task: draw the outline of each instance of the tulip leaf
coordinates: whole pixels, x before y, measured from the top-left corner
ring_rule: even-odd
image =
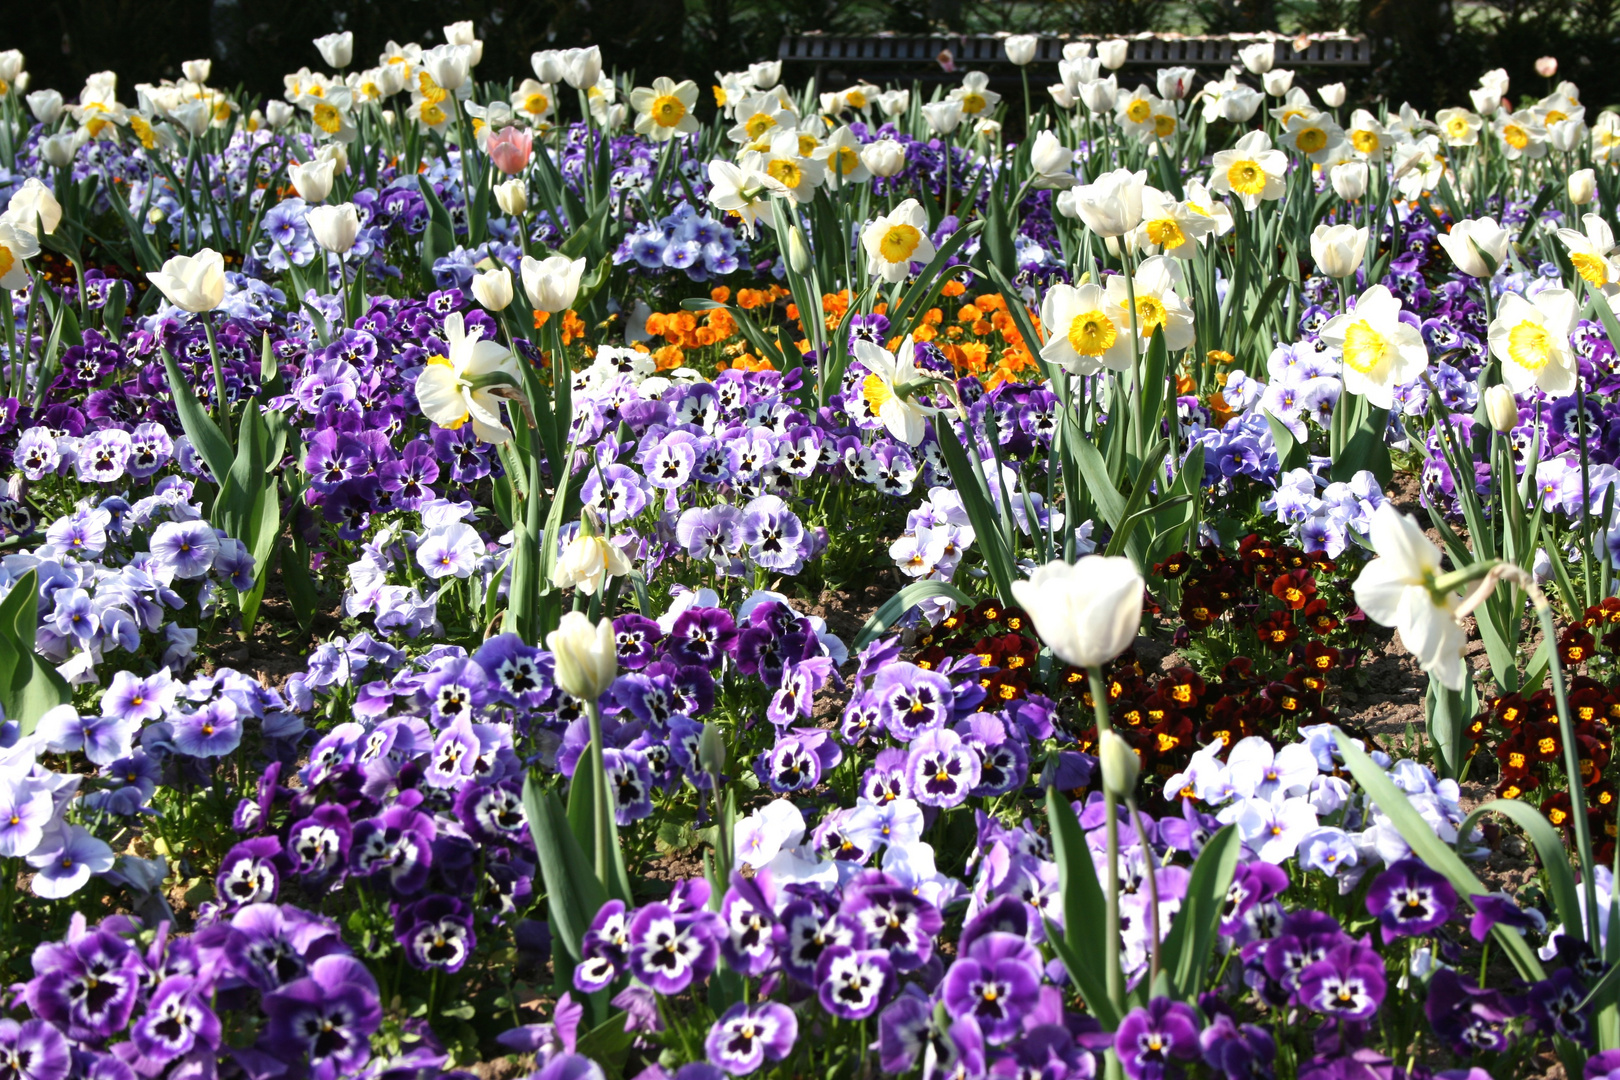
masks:
[[[937,250],[935,256],[910,287],[903,292],[896,303],[892,305],[889,314],[891,325],[896,332],[909,333],[918,317],[930,307],[948,280],[947,263],[973,237],[983,229],[984,221],[976,220],[953,233]]]
[[[856,651],[883,634],[913,608],[925,600],[940,596],[948,597],[963,608],[972,607],[973,599],[949,583],[936,581],[916,581],[899,591],[874,612],[854,639],[852,648]]]
[[[38,573],[32,567],[18,579],[0,603],[0,705],[6,719],[16,721],[23,737],[32,733],[40,719],[50,708],[72,701],[71,689],[61,675],[35,651],[38,617]]]
[[[170,352],[164,348],[163,358],[170,390],[183,430],[207,466],[216,485],[223,485],[231,467],[234,456],[231,444],[200,403]]]
[[[1500,813],[1518,825],[1534,845],[1546,875],[1555,913],[1565,928],[1565,932],[1577,938],[1584,938],[1583,923],[1576,880],[1569,864],[1569,854],[1561,833],[1532,805],[1518,800],[1496,799],[1477,807],[1464,820],[1459,829],[1459,842],[1471,832],[1479,820],[1489,813]]]
[[[999,598],[1005,604],[1014,603],[1011,586],[1016,577],[1012,556],[1000,530],[998,520],[990,505],[988,490],[982,471],[974,466],[947,415],[941,414],[935,417],[935,433],[954,483],[960,495]]]
[[[569,826],[583,851],[589,853],[595,851],[595,798],[598,785],[607,792],[611,812],[614,795],[612,785],[596,770],[592,753],[588,749],[577,762],[570,784],[566,812]],[[608,846],[614,857],[614,866],[610,868],[611,879],[604,883],[611,897],[631,904],[632,897],[615,818],[610,811],[608,819]]]
[[[1047,935],[1090,1011],[1110,1031],[1119,1025],[1120,1013],[1108,996],[1106,972],[1106,903],[1085,837],[1070,802],[1052,786],[1046,792],[1047,816],[1051,823],[1054,859],[1058,867],[1064,924],[1061,935],[1049,923]]]
[[[570,960],[576,964],[581,960],[582,939],[596,914],[606,902],[607,896],[589,860],[570,826],[568,816],[555,791],[543,789],[538,772],[532,769],[524,781],[523,794],[524,811],[535,845],[555,937]]]
[[[1308,463],[1308,449],[1306,443],[1295,439],[1291,430],[1272,413],[1263,410],[1275,443],[1280,472],[1285,473],[1293,469],[1305,467]]]
[[[1219,927],[1221,910],[1231,886],[1242,844],[1235,825],[1228,824],[1206,842],[1194,864],[1183,902],[1161,947],[1161,970],[1170,976],[1171,996],[1194,1004],[1212,970],[1209,961]]]
[[[1382,769],[1340,729],[1334,728],[1335,746],[1350,773],[1372,803],[1388,817],[1414,854],[1432,869],[1446,877],[1462,898],[1469,898],[1489,891],[1452,848],[1435,831]],[[1546,976],[1539,960],[1521,934],[1499,925],[1493,932],[1520,976],[1530,982],[1541,981]],[[1580,933],[1577,921],[1573,933]]]

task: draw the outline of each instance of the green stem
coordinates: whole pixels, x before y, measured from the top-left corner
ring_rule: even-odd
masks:
[[[1108,997],[1120,1014],[1124,1013],[1124,980],[1120,957],[1121,948],[1119,902],[1119,818],[1117,798],[1105,789],[1106,861],[1104,946],[1105,950],[1105,974]],[[1092,693],[1098,732],[1110,730],[1107,689],[1100,668],[1087,668],[1087,675]]]
[[[217,421],[228,442],[234,443],[234,437],[229,404],[226,394],[224,374],[217,347],[215,332],[212,320],[205,315],[204,322],[211,360],[215,389],[215,412]],[[219,481],[223,483],[222,476]]]
[[[612,825],[611,797],[606,776],[601,715],[598,701],[593,700],[586,703],[590,734],[591,766],[594,774],[593,797],[595,823],[594,836],[594,856],[597,879],[605,885],[611,881],[612,859],[611,845]]]

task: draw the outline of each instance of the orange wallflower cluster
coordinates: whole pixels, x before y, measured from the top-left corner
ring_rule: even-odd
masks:
[[[1035,359],[1007,306],[1006,300],[998,293],[985,293],[955,307],[954,319],[947,321],[944,309],[937,308],[929,310],[913,335],[920,341],[933,341],[961,375],[976,375],[991,389],[1003,382],[1015,380],[1037,368]],[[951,280],[941,292],[948,301],[964,297],[966,290],[959,281]],[[1038,317],[1032,312],[1028,315],[1033,326],[1039,327]]]
[[[572,344],[576,340],[584,340],[586,329],[584,322],[573,309],[569,309],[563,314],[562,333],[562,340],[564,345]],[[550,319],[550,313],[543,311],[535,311],[533,326],[537,329],[544,327]]]

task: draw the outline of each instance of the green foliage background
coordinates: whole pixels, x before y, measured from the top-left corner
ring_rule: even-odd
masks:
[[[0,45],[23,48],[36,84],[74,92],[87,74],[109,68],[119,73],[122,87],[177,75],[182,60],[211,55],[217,85],[243,84],[255,94],[278,95],[283,73],[320,62],[310,40],[335,28],[355,31],[357,61],[370,62],[388,39],[432,44],[447,22],[472,18],[486,44],[483,71],[494,77],[522,78],[533,50],[595,42],[619,69],[693,77],[706,87],[715,72],[774,55],[782,34],[806,30],[926,32],[1055,31],[1099,33],[1346,29],[1369,34],[1376,63],[1352,91],[1362,101],[1380,95],[1426,108],[1465,102],[1464,91],[1489,67],[1505,67],[1513,79],[1513,95],[1543,92],[1547,83],[1533,73],[1533,62],[1544,54],[1560,58],[1560,76],[1576,80],[1590,109],[1620,101],[1620,67],[1610,59],[1620,44],[1620,0],[1500,0],[1491,4],[1445,0],[10,0]]]

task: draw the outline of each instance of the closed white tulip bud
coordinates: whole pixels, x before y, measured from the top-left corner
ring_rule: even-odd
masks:
[[[1096,53],[1103,66],[1110,70],[1116,70],[1123,66],[1128,56],[1129,46],[1128,42],[1122,39],[1111,39],[1097,43]]]
[[[521,274],[526,292],[534,309],[556,314],[569,309],[576,299],[586,263],[584,258],[569,260],[566,256],[556,255],[540,261],[527,256],[522,259]]]
[[[31,72],[23,71],[18,74],[12,85],[14,90],[20,94],[26,94],[31,84]]]
[[[811,254],[800,231],[795,228],[790,228],[788,238],[788,261],[790,269],[796,274],[802,276],[808,272],[811,262]]]
[[[48,89],[34,92],[28,95],[26,100],[31,112],[40,123],[48,126],[55,123],[63,113],[64,103],[62,95],[56,90]]]
[[[1075,60],[1090,57],[1092,52],[1092,46],[1089,42],[1081,41],[1065,43],[1062,50],[1062,56],[1064,60]]]
[[[199,136],[207,131],[212,122],[212,108],[208,102],[200,100],[187,101],[171,111],[169,116],[192,137]]]
[[[566,83],[577,89],[588,89],[595,86],[602,71],[602,59],[599,47],[594,45],[587,48],[578,48],[566,50],[564,56]]]
[[[890,179],[904,169],[907,160],[905,146],[895,140],[884,138],[865,145],[860,152],[861,161],[874,176]]]
[[[1240,84],[1224,92],[1219,99],[1219,113],[1222,118],[1234,123],[1247,123],[1255,114],[1263,102],[1263,95],[1251,87]]]
[[[958,101],[942,100],[923,105],[922,112],[931,129],[938,134],[949,135],[958,127],[964,115],[961,105]]]
[[[1288,69],[1275,69],[1265,73],[1262,77],[1262,82],[1266,93],[1274,97],[1284,98],[1292,87],[1294,72]]]
[[[1062,83],[1050,85],[1047,90],[1055,105],[1063,109],[1070,109],[1074,108],[1078,100],[1069,87]]]
[[[1013,35],[1006,38],[1003,43],[1007,58],[1011,63],[1017,66],[1026,66],[1034,60],[1038,48],[1039,40],[1036,35]]]
[[[1483,86],[1469,90],[1470,99],[1475,111],[1485,118],[1493,117],[1500,109],[1502,94],[1493,86]]]
[[[1275,61],[1275,45],[1268,41],[1251,43],[1239,50],[1239,59],[1245,68],[1253,75],[1263,75],[1271,70]]]
[[[466,49],[469,67],[476,66],[481,61],[483,42],[476,37],[473,23],[469,19],[445,26],[443,30],[447,44]]]
[[[472,292],[477,302],[489,311],[496,312],[504,310],[514,300],[514,284],[511,272],[508,268],[503,267],[477,274],[472,280]]]
[[[1495,431],[1505,434],[1512,431],[1519,424],[1519,414],[1515,396],[1509,387],[1504,384],[1496,384],[1485,390],[1485,405],[1490,424]]]
[[[1511,237],[1508,231],[1500,226],[1493,218],[1466,220],[1454,224],[1449,233],[1439,234],[1437,239],[1460,271],[1467,275],[1482,278],[1491,278],[1504,261]]]
[[[0,80],[10,83],[14,83],[22,72],[25,61],[24,55],[18,50],[14,49],[0,51]]]
[[[213,249],[203,248],[194,256],[177,255],[167,260],[160,271],[150,272],[147,276],[173,305],[189,312],[200,313],[215,310],[223,300],[225,285],[223,257]]]
[[[40,231],[47,235],[52,235],[60,223],[63,215],[62,207],[50,189],[36,177],[31,177],[12,194],[5,210],[4,219],[12,223],[15,227],[36,235]]]
[[[323,202],[330,193],[334,182],[336,163],[331,159],[316,158],[306,162],[290,164],[288,171],[290,182],[300,197],[309,203],[316,204]]]
[[[335,175],[343,175],[349,172],[349,161],[346,146],[341,142],[333,142],[322,145],[316,156],[316,160],[332,162]]]
[[[1039,176],[1053,176],[1068,173],[1072,167],[1074,159],[1073,152],[1063,145],[1051,130],[1044,130],[1038,133],[1032,145],[1030,158],[1031,166]]]
[[[502,212],[510,216],[521,217],[528,209],[528,200],[526,184],[522,179],[513,178],[495,186],[494,191],[497,203]]]
[[[758,62],[751,64],[748,69],[749,78],[755,88],[762,91],[775,87],[780,80],[782,64],[781,60]]]
[[[187,80],[200,84],[206,83],[211,73],[211,59],[197,59],[182,62],[182,73]]]
[[[1369,171],[1366,162],[1354,161],[1333,166],[1329,173],[1330,183],[1336,194],[1342,199],[1348,202],[1354,202],[1364,197],[1368,186]]]
[[[306,220],[317,243],[326,250],[339,255],[346,254],[355,244],[360,227],[357,209],[351,202],[328,206],[319,206],[307,212]]]
[[[1186,98],[1191,89],[1196,72],[1192,68],[1179,66],[1159,70],[1156,75],[1156,88],[1160,97],[1169,100],[1181,100]]]
[[[554,85],[566,80],[566,64],[562,50],[543,50],[531,54],[531,66],[537,79],[542,83]]]
[[[1596,192],[1596,185],[1594,169],[1586,168],[1570,173],[1567,182],[1568,194],[1571,202],[1578,206],[1588,205],[1594,200]]]
[[[1079,97],[1090,112],[1097,114],[1109,112],[1114,108],[1118,95],[1117,83],[1114,75],[1110,77],[1083,82],[1078,86]]]
[[[1099,733],[1097,746],[1103,790],[1119,799],[1133,796],[1141,768],[1141,761],[1135,749],[1121,736],[1109,728]]]
[[[616,641],[611,621],[604,619],[594,624],[583,612],[569,611],[562,616],[558,628],[546,636],[546,647],[554,656],[556,684],[574,697],[586,701],[594,701],[600,698],[612,684],[617,674]]]
[[[348,66],[353,57],[353,34],[349,30],[338,33],[332,33],[316,38],[313,42],[325,63],[335,69],[342,69]]]
[[[1115,658],[1131,644],[1140,627],[1144,581],[1130,558],[1090,555],[1071,565],[1058,560],[1037,568],[1027,581],[1015,581],[1012,586],[1015,601],[1028,613],[1039,636],[1059,659],[1078,667],[1097,668]]]
[[[1357,228],[1348,224],[1324,225],[1317,226],[1310,238],[1310,247],[1313,259],[1321,273],[1332,278],[1346,278],[1352,276],[1363,261],[1369,234],[1367,228]]]
[[[39,156],[52,168],[65,168],[73,162],[79,145],[73,133],[62,132],[49,136],[39,142]]]
[[[1346,98],[1346,87],[1342,82],[1324,85],[1318,89],[1318,95],[1323,104],[1331,108],[1342,106]]]
[[[471,58],[469,46],[450,44],[436,47],[423,55],[423,64],[432,79],[443,89],[453,92],[463,86],[470,76]]]
[[[271,129],[277,130],[286,125],[295,115],[295,110],[293,106],[284,100],[274,99],[267,102],[265,108],[265,114],[266,122]]]

